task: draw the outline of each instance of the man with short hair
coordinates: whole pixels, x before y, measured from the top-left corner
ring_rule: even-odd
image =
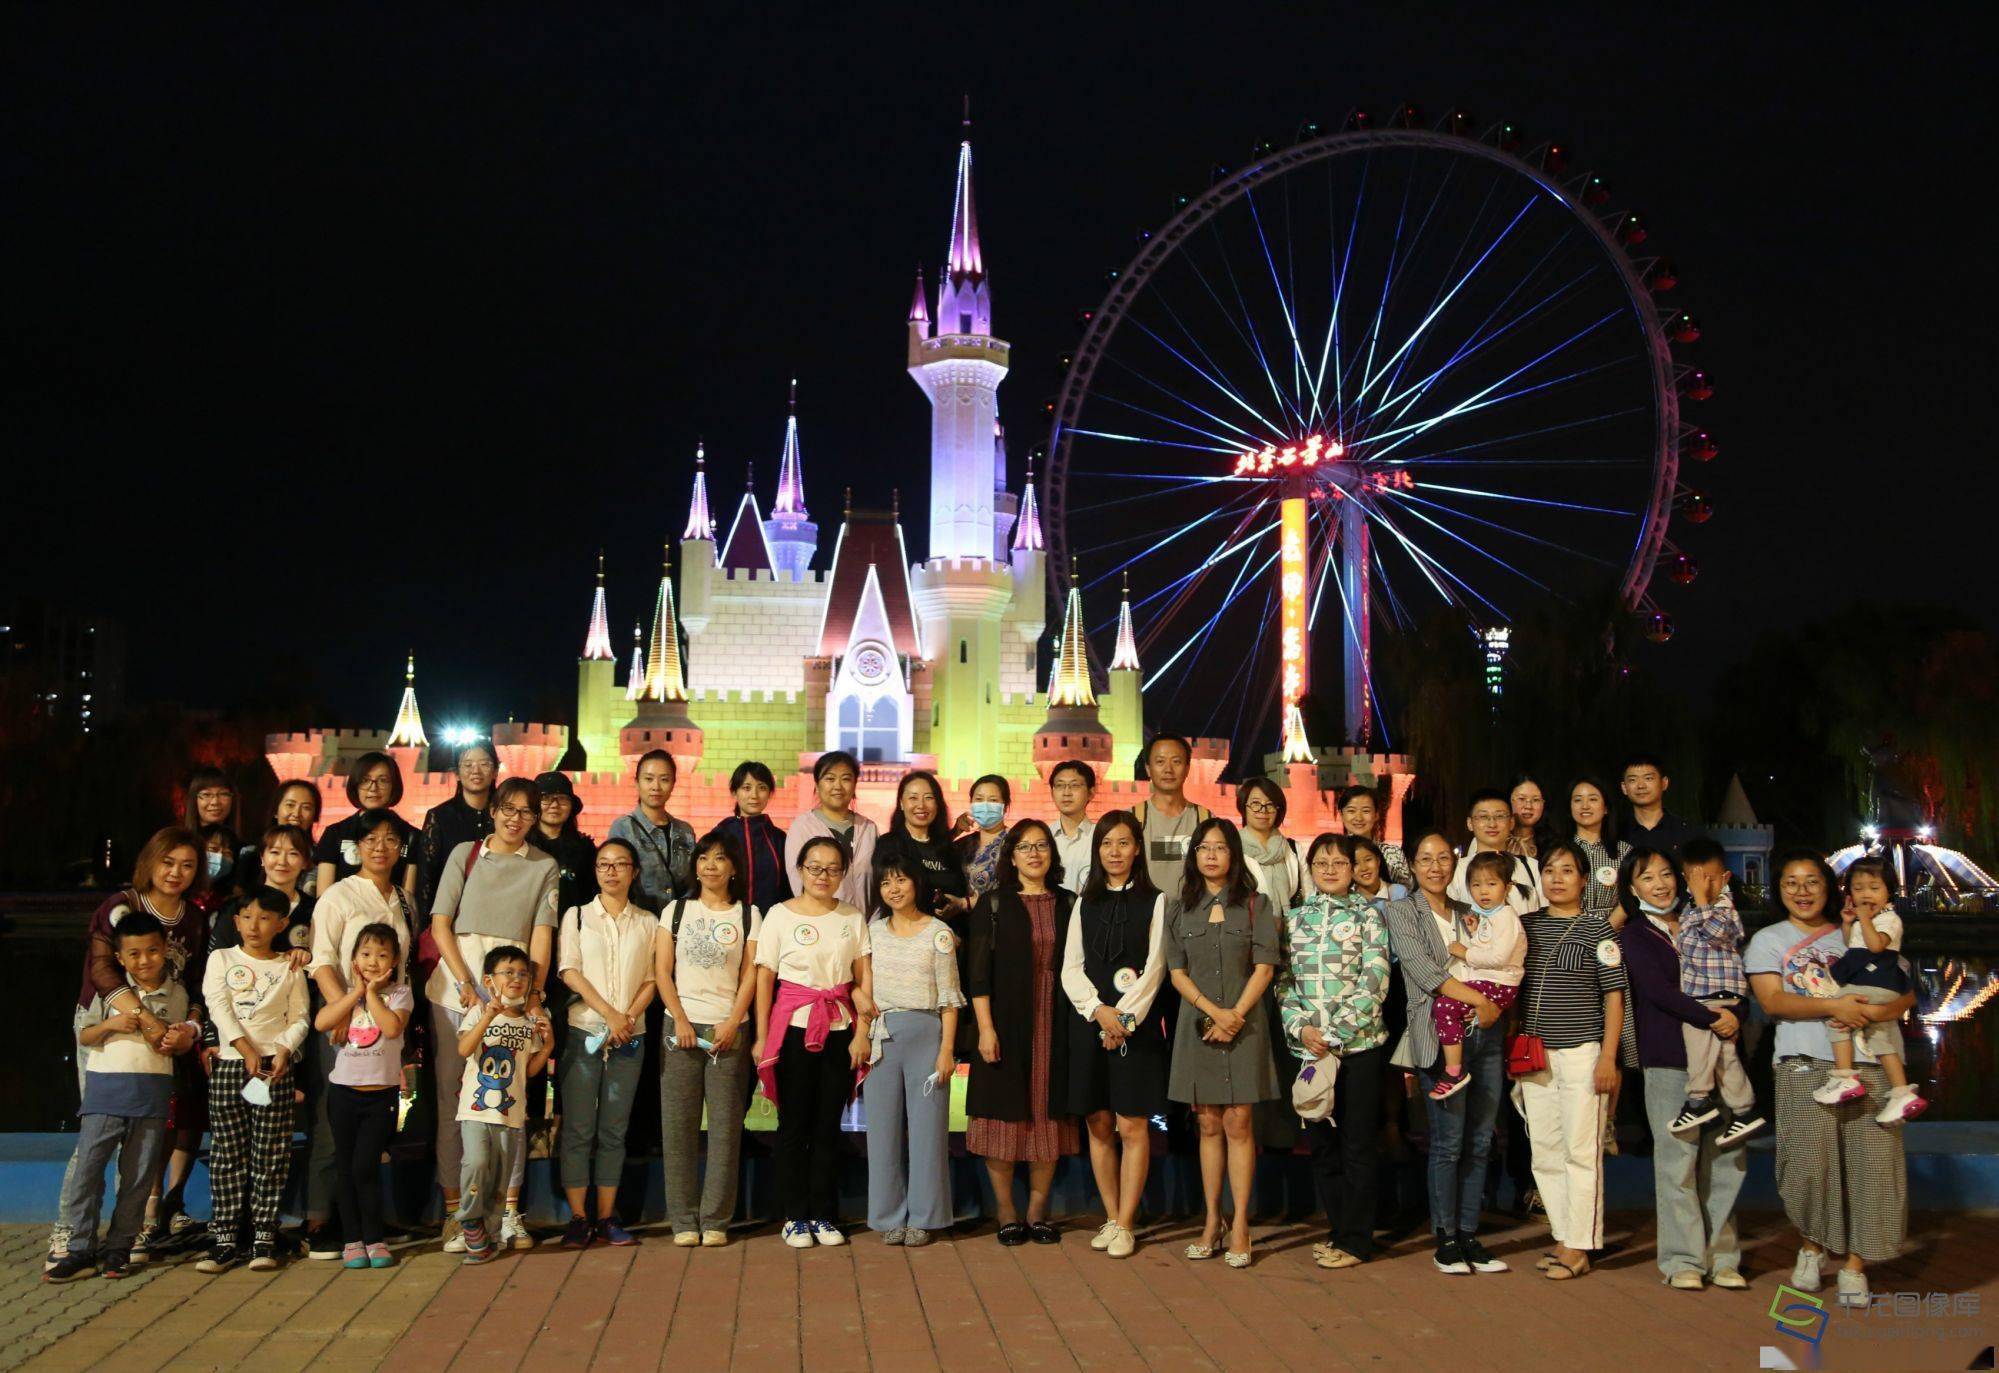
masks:
[[[1620,790],[1631,806],[1631,816],[1623,828],[1622,839],[1633,847],[1646,847],[1679,857],[1683,843],[1702,836],[1700,829],[1667,811],[1664,806],[1664,797],[1670,786],[1670,778],[1660,759],[1653,754],[1639,753],[1627,758],[1620,771]]]
[[[1087,814],[1096,783],[1096,773],[1088,763],[1078,759],[1068,759],[1056,765],[1049,775],[1049,788],[1057,813],[1054,838],[1062,873],[1062,887],[1079,894],[1090,871],[1094,838],[1094,823]]]
[[[1149,797],[1133,808],[1145,838],[1145,859],[1150,880],[1159,891],[1173,897],[1180,893],[1185,873],[1185,862],[1194,830],[1211,815],[1206,808],[1188,802],[1183,791],[1191,764],[1191,742],[1180,736],[1161,733],[1148,744],[1144,758]]]

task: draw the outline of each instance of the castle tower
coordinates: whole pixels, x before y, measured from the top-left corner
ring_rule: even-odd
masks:
[[[994,427],[994,517],[996,557],[1005,557],[1012,546],[1013,533],[1019,512],[1019,502],[1007,486],[1006,434],[1004,425],[999,422],[996,411]],[[1028,482],[1032,483],[1031,458]]]
[[[1008,660],[1003,665],[1001,684],[1003,693],[1021,695],[1032,693],[1038,685],[1036,670],[1039,646],[1046,627],[1046,545],[1035,493],[1033,470],[1030,462],[1024,492],[1017,504],[1009,493],[1006,504],[1018,510],[1018,518],[1007,512],[1001,522],[1011,529],[1007,557],[1014,577],[1014,594],[1004,620],[1014,633],[1002,649]],[[1013,660],[1017,655],[1022,663],[1016,672]]]
[[[427,768],[428,740],[424,731],[414,689],[413,652],[406,661],[406,683],[399,704],[394,726],[385,743],[385,750],[395,758],[407,785]]]
[[[1116,775],[1121,779],[1129,776],[1125,768],[1134,765],[1145,740],[1141,691],[1142,675],[1132,622],[1127,574],[1122,592],[1115,649],[1109,667],[1109,701],[1103,713],[1112,735]]]
[[[715,524],[710,512],[705,475],[705,445],[697,440],[697,456],[689,516],[682,535],[680,558],[682,622],[691,640],[705,629],[709,620],[712,576],[718,561]]]
[[[998,560],[994,511],[996,392],[1009,367],[1009,344],[992,336],[990,294],[976,225],[969,137],[959,149],[946,267],[940,274],[935,322],[923,320],[920,300],[911,308],[907,369],[932,406],[929,560],[915,569],[912,579],[925,649],[933,664],[933,715],[930,748],[944,777],[969,778],[996,765],[1002,660],[1001,621],[1015,594],[1013,568]]]
[[[643,689],[645,681],[645,668],[642,624],[635,622],[634,626],[632,655],[625,695],[627,701],[637,701]]]
[[[792,379],[788,413],[778,486],[770,516],[763,525],[776,570],[794,581],[802,580],[816,551],[817,527],[810,520],[805,503],[800,462],[796,405],[798,384]]]
[[[663,556],[662,575],[655,605],[652,639],[633,719],[620,731],[618,752],[626,770],[630,770],[641,755],[654,748],[663,748],[673,757],[682,776],[693,773],[702,755],[702,733],[688,715],[688,697],[682,665],[670,564],[670,547]]]
[[[617,705],[616,656],[609,637],[606,599],[604,554],[599,550],[595,589],[584,650],[578,665],[577,739],[585,751],[585,768],[607,769],[616,757],[619,714]]]
[[[1085,637],[1080,588],[1072,575],[1052,680],[1050,685],[1046,720],[1033,737],[1033,757],[1038,772],[1046,780],[1056,765],[1069,758],[1079,758],[1089,763],[1104,777],[1113,763],[1113,735],[1100,719],[1098,700],[1092,682],[1088,648]]]

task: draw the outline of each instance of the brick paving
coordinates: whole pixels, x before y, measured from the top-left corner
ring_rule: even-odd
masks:
[[[1524,1224],[1486,1237],[1514,1267],[1507,1275],[1444,1277],[1431,1270],[1427,1245],[1410,1239],[1367,1266],[1333,1273],[1312,1266],[1310,1226],[1259,1227],[1256,1263],[1246,1272],[1180,1257],[1193,1227],[1170,1223],[1142,1235],[1138,1255],[1120,1263],[1088,1250],[1089,1229],[1070,1229],[1060,1246],[1001,1249],[984,1226],[915,1251],[889,1247],[862,1231],[847,1248],[790,1251],[766,1228],[720,1250],[678,1249],[650,1227],[638,1248],[567,1253],[550,1246],[469,1269],[429,1245],[414,1247],[394,1270],[349,1273],[333,1264],[297,1262],[276,1273],[202,1277],[187,1260],[124,1282],[42,1286],[35,1254],[45,1230],[0,1228],[7,1268],[0,1320],[0,1367],[30,1370],[361,1370],[384,1366],[416,1373],[503,1373],[511,1369],[694,1373],[716,1370],[947,1370],[956,1373],[1025,1369],[1537,1370],[1756,1368],[1764,1345],[1807,1367],[1804,1344],[1776,1333],[1768,1310],[1791,1265],[1790,1235],[1777,1216],[1747,1217],[1744,1238],[1751,1291],[1680,1293],[1659,1285],[1647,1216],[1617,1216],[1609,1231],[1618,1250],[1582,1281],[1552,1284],[1531,1271],[1546,1232]],[[1966,1368],[1999,1329],[1999,1217],[1921,1216],[1909,1255],[1875,1269],[1876,1313],[1835,1315],[1821,1345],[1824,1368]]]

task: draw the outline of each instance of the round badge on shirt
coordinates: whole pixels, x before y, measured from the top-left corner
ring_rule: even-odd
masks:
[[[227,984],[232,991],[243,992],[250,990],[254,983],[255,976],[251,968],[238,964],[229,968],[226,974]]]
[[[933,945],[938,952],[947,954],[955,951],[955,940],[948,928],[939,928],[933,936]]]
[[[795,942],[802,946],[810,946],[815,944],[819,941],[820,933],[816,926],[809,924],[800,924],[795,928],[794,933]]]
[[[1614,865],[1605,864],[1596,869],[1594,876],[1598,885],[1609,887],[1615,885],[1617,870]]]
[[[1344,919],[1331,926],[1330,935],[1337,941],[1344,942],[1352,938],[1356,931],[1356,923],[1350,919]]]
[[[1114,988],[1121,993],[1130,991],[1135,985],[1138,979],[1138,972],[1130,967],[1122,967],[1115,971],[1112,981]]]
[[[733,946],[741,936],[738,926],[732,922],[724,921],[715,923],[711,931],[711,937],[716,944],[725,947]]]
[[[343,861],[349,866],[359,867],[359,856],[358,843],[353,840],[344,840],[340,842]]]
[[[1607,938],[1600,941],[1596,947],[1596,956],[1599,963],[1606,967],[1614,968],[1621,965],[1621,949],[1615,939]]]

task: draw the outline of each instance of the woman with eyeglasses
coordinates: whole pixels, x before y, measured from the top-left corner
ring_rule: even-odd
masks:
[[[995,887],[980,897],[969,918],[966,995],[970,996],[978,1028],[977,1052],[968,1071],[966,1148],[985,1159],[999,1220],[998,1241],[1003,1245],[1058,1243],[1061,1233],[1047,1218],[1049,1192],[1058,1161],[1079,1148],[1077,1123],[1063,1111],[1055,1068],[1057,984],[1073,894],[1063,889],[1052,830],[1040,820],[1023,820],[1005,835],[995,871]],[[1013,1192],[1016,1166],[1022,1162],[1029,1170],[1027,1220],[1020,1220]]]
[[[1264,1000],[1281,961],[1276,920],[1246,864],[1235,825],[1212,817],[1194,831],[1177,902],[1167,911],[1166,960],[1171,980],[1183,1003],[1176,1023],[1168,1090],[1169,1098],[1195,1108],[1206,1213],[1200,1240],[1185,1248],[1188,1260],[1210,1259],[1223,1238],[1222,1192],[1225,1172],[1235,1208],[1225,1246],[1227,1266],[1246,1269],[1252,1259],[1249,1211],[1256,1156],[1251,1107],[1280,1095]]]
[[[416,909],[418,865],[411,860],[421,835],[395,811],[404,795],[404,780],[394,756],[382,751],[370,751],[357,758],[348,772],[345,791],[355,813],[329,826],[319,837],[315,852],[315,891],[326,894],[336,883],[361,873],[359,838],[363,831],[376,832],[376,819],[385,819],[398,833],[399,851],[392,878]]]
[[[432,807],[426,812],[418,849],[420,873],[417,904],[421,911],[432,907],[449,855],[462,843],[475,842],[493,832],[491,801],[499,770],[496,748],[483,738],[460,745],[455,762],[457,784],[453,796]]]
[[[745,1019],[755,1002],[758,950],[763,940],[763,912],[750,899],[739,851],[729,836],[717,830],[698,842],[694,862],[697,893],[663,911],[656,941],[654,976],[665,1010],[660,1088],[666,1212],[676,1247],[719,1247],[727,1242],[727,1227],[735,1212],[741,1135],[753,1064]],[[699,1135],[705,1108],[708,1118],[705,1177],[701,1177]]]
[[[441,875],[428,926],[440,957],[425,986],[432,1027],[431,1053],[436,1077],[438,1174],[447,1217],[456,1216],[463,1147],[457,1112],[465,1059],[458,1051],[461,1019],[478,1015],[483,1000],[480,969],[489,950],[507,945],[528,950],[533,973],[525,1008],[530,1019],[540,1020],[554,951],[559,871],[553,858],[527,841],[539,818],[539,791],[530,779],[515,776],[501,783],[492,795],[493,833],[485,839],[463,842],[450,852]],[[518,1202],[525,1161],[524,1131],[517,1136],[499,1242],[516,1249],[530,1249],[534,1243],[519,1215]],[[463,1253],[465,1241],[454,1221],[447,1220],[445,1252]]]

